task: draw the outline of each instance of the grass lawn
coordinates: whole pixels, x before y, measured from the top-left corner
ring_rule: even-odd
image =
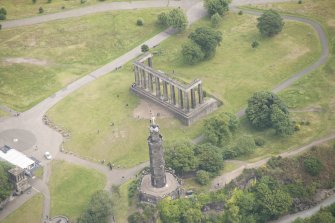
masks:
[[[224,101],[225,105],[219,111],[227,111],[236,112],[246,105],[246,101],[253,91],[273,88],[272,87],[317,59],[320,52],[320,47],[316,36],[310,27],[299,23],[287,22],[283,32],[272,39],[262,39],[256,30],[254,17],[229,14],[224,20],[221,30],[224,34],[222,46],[218,49],[217,54],[213,59],[194,66],[189,66],[180,62],[180,44],[174,44],[186,42],[187,34],[179,35],[170,38],[154,50],[162,52],[161,56],[156,56],[153,61],[154,65],[160,69],[170,72],[174,69],[180,78],[187,80],[199,77],[203,80],[205,90],[213,93]],[[133,166],[148,159],[147,145],[146,141],[147,135],[148,120],[139,120],[133,117],[133,111],[139,103],[139,99],[129,92],[129,87],[133,81],[132,67],[128,65],[121,71],[112,73],[75,92],[63,100],[48,112],[48,116],[56,123],[71,132],[71,139],[65,143],[65,148],[73,152],[98,159],[104,159],[123,166]],[[201,134],[202,121],[200,121],[189,127],[183,126],[174,118],[158,119],[164,138],[168,140],[191,139]],[[254,38],[258,38],[261,43],[259,48],[253,50],[250,45]],[[209,25],[209,20],[201,20],[192,29],[201,25]],[[276,53],[272,52],[275,47]]]
[[[37,168],[34,173],[35,176],[41,179],[43,178],[43,172],[44,170],[42,166],[41,166]]]
[[[76,79],[91,72],[137,46],[162,30],[155,22],[158,14],[163,11],[160,9],[149,9],[146,10],[117,11],[92,15],[30,26],[11,29],[1,31],[0,40],[0,103],[19,111],[23,111],[31,107]],[[137,26],[136,21],[141,16],[145,22],[145,26]]]
[[[131,180],[119,186],[119,195],[117,194],[113,194],[112,197],[113,207],[112,211],[114,215],[116,222],[124,223],[128,223],[127,218],[130,213],[136,210],[136,207],[134,207],[134,203],[131,207],[128,200],[128,188],[132,181]]]
[[[77,218],[86,207],[93,193],[104,188],[106,180],[104,175],[94,170],[80,167],[63,161],[53,161],[52,166],[52,170],[51,179],[49,182],[49,186],[51,197],[51,216],[62,215],[68,216],[70,220],[73,221]]]
[[[3,7],[7,10],[7,20],[13,19],[17,19],[21,18],[30,17],[46,14],[60,12],[65,10],[70,9],[101,3],[101,1],[97,0],[88,0],[82,5],[80,0],[53,0],[49,4],[47,0],[36,0],[36,2],[34,5],[32,0],[1,0],[0,4],[0,8]],[[116,2],[127,1],[131,2],[131,0],[106,0],[103,2]],[[39,14],[39,9],[41,6],[44,10],[44,14]],[[62,7],[66,7],[63,10]]]
[[[148,127],[149,121],[144,119],[138,119],[133,117],[133,111],[137,106],[139,102],[139,98],[130,92],[129,88],[134,79],[129,66],[121,71],[112,73],[103,77],[75,92],[56,105],[48,112],[48,116],[57,124],[67,129],[71,132],[71,139],[65,142],[65,149],[87,156],[101,160],[103,159],[111,161],[117,165],[126,166],[133,166],[148,159],[147,139],[148,135]],[[195,138],[199,133],[199,128],[195,127],[192,131],[177,120],[173,118],[158,119],[164,139],[168,139]],[[115,126],[110,126],[112,122]]]
[[[6,217],[5,219],[0,222],[2,223],[18,223],[22,222],[27,223],[32,223],[41,222],[43,209],[43,195],[39,193],[33,197],[25,203],[19,208]]]

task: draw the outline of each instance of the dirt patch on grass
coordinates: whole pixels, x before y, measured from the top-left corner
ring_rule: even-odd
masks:
[[[310,51],[310,49],[306,48],[293,48],[285,58],[291,60],[293,60],[298,58],[304,55]]]
[[[161,118],[164,118],[173,117],[173,113],[172,115],[169,111],[162,107],[158,105],[147,100],[141,99],[139,105],[135,108],[133,112],[133,116],[134,118],[143,119],[149,119],[153,116]]]
[[[335,27],[335,19],[331,19],[327,21],[327,24],[331,27]]]
[[[48,61],[44,60],[41,60],[33,58],[8,58],[4,60],[5,63],[10,65],[15,64],[29,64],[41,66],[47,66],[49,64]]]

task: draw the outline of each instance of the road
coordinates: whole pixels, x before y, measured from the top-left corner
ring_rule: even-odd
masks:
[[[106,167],[98,164],[87,161],[71,155],[60,153],[59,148],[63,140],[62,136],[59,133],[48,127],[42,122],[43,115],[53,106],[72,92],[125,64],[141,54],[140,46],[145,43],[150,47],[157,45],[162,41],[166,39],[175,32],[171,29],[167,29],[141,44],[130,51],[109,63],[74,82],[44,100],[29,110],[16,117],[11,117],[0,120],[0,132],[10,129],[22,129],[31,132],[36,138],[36,146],[41,149],[34,150],[33,147],[25,151],[26,154],[32,155],[38,159],[43,160],[43,153],[47,150],[57,159],[64,160],[95,169],[103,173],[107,176],[107,182],[106,189],[108,189],[113,185],[118,185],[131,178],[141,169],[148,164],[145,163],[130,169],[115,169],[111,171]],[[201,1],[181,0],[183,1],[167,1],[145,1],[125,2],[103,3],[78,9],[70,10],[58,13],[17,20],[7,21],[2,23],[2,28],[5,29],[35,24],[85,15],[100,12],[104,12],[112,10],[121,10],[141,8],[151,8],[167,6],[168,2],[170,7],[181,7],[185,9],[190,23],[194,22],[205,16],[206,12]],[[317,62],[300,72],[294,75],[290,79],[276,87],[273,91],[277,92],[285,88],[304,75],[315,69],[326,61],[329,53],[326,35],[320,25],[310,20],[293,17],[286,17],[284,18],[311,24],[318,34],[322,45],[322,54],[320,58]],[[33,185],[35,189],[43,193],[45,198],[44,202],[43,219],[50,213],[50,194],[47,185],[51,169],[49,165],[49,161],[43,161],[42,163],[46,170],[42,180],[36,180]],[[7,206],[5,211],[0,212],[0,220],[19,207],[27,198],[32,196],[32,193],[28,196],[23,196],[18,198]],[[251,4],[257,4],[267,2],[277,2],[286,0],[234,0],[232,6]],[[239,168],[224,176],[221,183],[227,182],[240,172]],[[248,164],[242,167],[253,168],[265,163],[265,159],[256,163]],[[246,13],[254,14],[255,12],[248,10]]]

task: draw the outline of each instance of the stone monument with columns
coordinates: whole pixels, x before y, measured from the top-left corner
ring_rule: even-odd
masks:
[[[140,200],[147,203],[156,204],[165,197],[169,196],[174,199],[179,197],[179,192],[180,184],[174,174],[166,171],[165,168],[164,152],[163,147],[163,138],[160,132],[159,125],[155,123],[155,118],[152,118],[150,123],[149,130],[150,136],[149,134],[148,140],[150,163],[150,173],[143,176],[140,187]]]
[[[177,80],[167,75],[161,71],[153,69],[152,54],[148,53],[133,63],[134,67],[134,76],[135,82],[133,83],[131,88],[133,92],[142,97],[150,100],[162,106],[171,112],[186,125],[190,125],[201,117],[210,113],[217,109],[222,103],[221,101],[212,97],[205,97],[202,87],[202,80],[197,79],[188,84]],[[147,61],[147,64],[144,62]]]

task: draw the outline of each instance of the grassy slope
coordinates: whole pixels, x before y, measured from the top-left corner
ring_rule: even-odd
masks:
[[[317,58],[320,50],[315,35],[307,36],[308,33],[313,32],[310,27],[297,23],[288,22],[282,34],[271,40],[261,40],[261,46],[257,49],[252,49],[250,45],[254,38],[260,38],[255,27],[254,17],[230,15],[225,18],[221,29],[225,35],[222,45],[218,51],[216,57],[211,60],[192,67],[180,63],[179,51],[181,46],[174,43],[186,41],[187,34],[172,37],[160,45],[156,50],[162,52],[161,56],[154,57],[154,66],[169,72],[173,69],[184,79],[189,80],[199,77],[203,80],[205,89],[215,94],[224,100],[225,104],[221,109],[227,111],[237,111],[245,105],[247,97],[255,90],[270,89],[275,85]],[[131,166],[148,159],[146,140],[148,134],[146,130],[148,124],[146,120],[137,120],[132,117],[132,112],[138,103],[138,98],[129,93],[129,87],[133,81],[133,75],[130,67],[120,72],[115,72],[94,82],[66,98],[50,110],[48,114],[53,121],[71,131],[71,139],[64,144],[68,150],[98,159],[105,159],[121,165]],[[195,137],[200,134],[202,122],[200,121],[190,127],[183,126],[174,119],[170,118],[159,120],[164,138],[168,140],[175,140]],[[309,52],[293,59],[293,55],[300,54],[295,49],[301,49]],[[210,23],[206,20],[198,22],[194,27]],[[270,65],[263,63],[261,57],[265,58]],[[285,50],[282,43],[291,47]],[[109,126],[114,121],[115,126]],[[288,62],[292,66],[285,66]],[[273,53],[274,46],[277,51]],[[128,108],[124,105],[128,103]],[[116,95],[120,96],[117,100]]]
[[[1,223],[17,223],[21,222],[28,223],[33,223],[40,222],[42,218],[43,204],[43,195],[41,194],[37,194],[21,206],[20,208],[13,212],[3,220],[2,219]]]
[[[44,14],[54,13],[64,11],[70,9],[91,5],[99,3],[101,4],[101,1],[97,0],[86,0],[86,4],[80,4],[80,0],[54,0],[50,3],[47,3],[47,0],[36,0],[35,4],[32,3],[32,0],[0,0],[0,8],[3,7],[7,10],[7,18],[8,20],[12,19],[16,19],[30,17],[39,15],[39,9],[41,6],[44,10]],[[126,1],[128,0],[107,0],[104,2],[117,2]],[[61,9],[64,5],[65,9]]]
[[[158,9],[153,10],[149,9],[147,10],[124,11],[103,13],[42,24],[1,31],[0,40],[0,61],[4,61],[9,58],[33,58],[47,62],[47,65],[34,65],[25,63],[17,64],[12,64],[4,62],[0,63],[0,103],[19,111],[26,110],[71,82],[88,73],[109,62],[163,30],[155,25],[156,15],[162,11]],[[144,26],[136,26],[136,21],[141,16],[145,22]]]
[[[245,159],[254,158],[266,155],[276,154],[284,149],[297,147],[312,140],[334,132],[335,126],[335,57],[333,52],[327,64],[305,76],[290,87],[279,94],[288,105],[290,109],[306,112],[292,113],[294,119],[298,121],[307,120],[312,123],[308,126],[302,126],[301,131],[297,132],[292,137],[282,138],[275,137],[272,131],[256,132],[250,128],[245,119],[242,120],[243,128],[242,132],[245,134],[251,134],[265,138],[267,143],[263,148],[259,148],[256,153],[249,157],[245,157]],[[288,3],[270,4],[263,6],[259,6],[259,8],[271,8],[292,14],[297,13],[317,19],[326,27],[331,41],[335,39],[335,24],[331,22],[334,21],[335,13],[333,9],[335,6],[335,2],[331,0],[321,0],[317,2],[311,0],[307,0],[301,5],[294,2]],[[316,109],[316,112],[310,112],[309,109]]]
[[[92,194],[96,191],[104,188],[106,181],[105,176],[102,174],[93,170],[84,168],[71,164],[67,163],[63,161],[53,161],[52,166],[52,172],[51,179],[49,183],[49,187],[51,196],[51,216],[64,215],[68,217],[73,221],[78,217],[85,208]]]

